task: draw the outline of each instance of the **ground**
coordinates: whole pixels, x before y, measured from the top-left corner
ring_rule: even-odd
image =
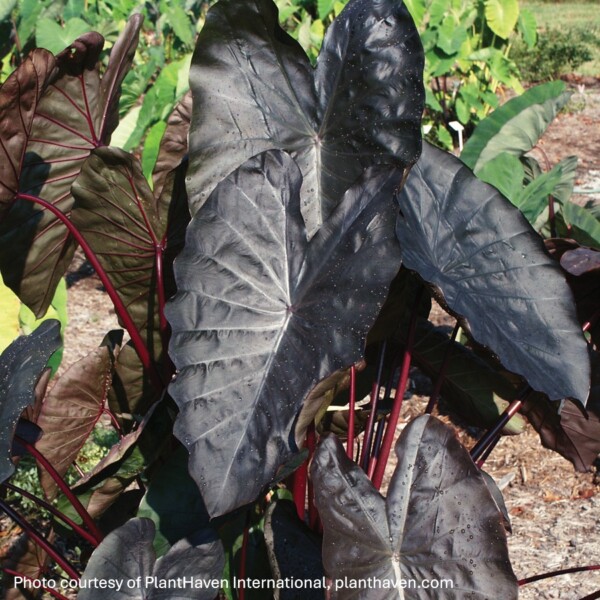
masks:
[[[552,570],[600,563],[600,485],[593,473],[583,474],[575,473],[571,465],[557,454],[542,448],[536,433],[531,429],[522,435],[503,439],[487,461],[486,468],[502,488],[512,522],[513,533],[509,538],[510,557],[517,577],[522,578]],[[572,82],[575,92],[568,112],[558,117],[540,143],[552,165],[565,156],[576,154],[580,159],[577,186],[579,201],[584,202],[591,199],[600,200],[600,87],[597,80]],[[98,345],[107,331],[118,326],[110,303],[99,282],[79,255],[69,276],[69,325],[66,332],[64,364],[69,365]],[[576,600],[600,589],[600,571],[562,576],[523,587],[520,596],[524,600],[561,598],[567,600]],[[404,421],[422,411],[424,400],[416,397],[405,404]],[[464,442],[472,445],[475,441],[466,437]]]

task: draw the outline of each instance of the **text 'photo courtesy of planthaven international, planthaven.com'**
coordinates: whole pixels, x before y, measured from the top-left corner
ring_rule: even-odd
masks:
[[[191,60],[190,91],[168,118],[153,168],[110,142],[117,123],[119,91],[133,60],[143,17],[134,15],[106,59],[100,34],[86,33],[58,55],[36,48],[0,88],[0,268],[5,281],[38,315],[44,313],[78,245],[84,251],[111,298],[123,330],[108,332],[98,349],[65,371],[46,395],[44,364],[60,343],[59,326],[51,320],[15,342],[0,356],[0,395],[4,419],[4,481],[16,470],[10,457],[32,454],[40,466],[41,483],[53,520],[53,531],[45,537],[3,499],[0,505],[61,570],[49,578],[45,568],[27,569],[23,561],[8,570],[16,589],[26,590],[33,580],[58,598],[78,587],[81,600],[113,598],[255,598],[312,598],[324,598],[323,581],[331,598],[517,598],[518,585],[508,557],[505,532],[510,526],[500,491],[481,467],[507,420],[525,401],[546,407],[567,398],[583,407],[590,393],[590,359],[595,344],[586,342],[566,278],[522,213],[452,155],[421,141],[424,55],[419,34],[405,5],[397,0],[352,0],[343,7],[320,8],[330,21],[314,67],[299,43],[281,28],[278,7],[270,0],[220,0],[208,10]],[[395,444],[398,463],[385,499],[379,491],[392,446],[411,361],[438,380],[444,395],[459,376],[446,365],[450,356],[480,376],[480,399],[466,410],[490,431],[469,454],[450,427],[428,413],[412,420]],[[119,438],[100,462],[69,485],[64,478],[103,414],[108,414]],[[471,342],[464,345],[428,321],[432,297],[457,318]],[[82,574],[52,540],[66,534],[81,536],[93,550]],[[357,394],[373,390],[369,403],[357,406]],[[301,590],[285,581],[315,582]]]

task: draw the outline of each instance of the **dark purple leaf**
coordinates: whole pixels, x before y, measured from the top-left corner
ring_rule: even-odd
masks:
[[[114,600],[213,600],[220,590],[211,585],[211,581],[220,580],[224,565],[224,557],[221,543],[213,536],[201,535],[181,540],[176,544],[157,562],[153,547],[155,528],[152,520],[135,518],[108,535],[93,553],[82,577],[82,583],[78,598],[82,600],[106,600],[107,591],[91,584],[94,579],[111,580],[122,583],[120,589],[110,591],[110,598]],[[176,583],[179,577],[183,583],[177,586],[170,585],[168,589],[161,589],[160,583],[170,581]],[[196,585],[190,583],[193,578]]]
[[[20,167],[17,175],[19,179],[18,193],[10,211],[0,225],[0,241],[6,250],[0,259],[0,266],[5,283],[39,316],[44,314],[53,296],[55,288],[71,260],[76,245],[65,227],[49,210],[22,197],[29,196],[40,198],[69,216],[73,201],[70,189],[91,150],[106,143],[114,125],[114,112],[120,91],[119,87],[133,57],[132,46],[136,41],[141,21],[135,16],[115,45],[106,73],[106,81],[100,79],[98,59],[104,43],[103,37],[96,33],[86,33],[56,57],[56,66],[40,100],[35,107],[23,157],[12,158],[12,163]]]
[[[551,402],[546,398],[537,396],[528,401],[522,411],[539,434],[543,445],[547,448],[556,451],[572,463],[577,471],[582,472],[589,471],[600,453],[600,355],[593,353],[593,373],[591,393],[585,409],[569,399],[565,399],[561,402]]]
[[[400,210],[397,232],[402,248],[402,262],[435,288],[439,298],[452,312],[461,318],[476,341],[490,348],[508,369],[523,376],[533,388],[557,399],[569,396],[585,402],[589,392],[590,373],[588,349],[575,313],[573,297],[559,268],[544,251],[542,242],[518,210],[493,188],[481,182],[455,157],[426,144],[421,159],[413,169],[398,199]]]
[[[43,437],[36,445],[37,449],[49,460],[60,475],[64,476],[76,458],[101,416],[106,405],[108,391],[111,383],[113,366],[108,347],[100,347],[74,364],[61,376],[45,399],[37,423],[44,433]],[[44,469],[40,469],[40,482],[47,497],[52,500],[56,497],[58,489],[55,481]]]
[[[152,177],[154,193],[157,197],[164,186],[167,176],[182,162],[188,151],[188,138],[192,109],[192,95],[189,91],[175,107],[167,122],[167,127],[163,135]]]
[[[31,335],[18,337],[0,356],[0,481],[4,481],[13,474],[14,468],[11,458],[12,441],[19,418],[26,407],[34,403],[36,386],[44,370],[50,357],[62,344],[60,333],[60,323],[55,320],[47,320],[42,323]]]
[[[173,333],[169,352],[180,373],[169,389],[180,410],[174,431],[191,453],[190,472],[199,486],[210,514],[215,517],[254,500],[263,488],[272,481],[278,468],[298,450],[293,439],[295,420],[304,400],[319,381],[361,359],[366,335],[384,301],[390,281],[397,272],[399,248],[393,232],[395,211],[391,198],[397,178],[393,172],[372,170],[364,182],[350,189],[338,207],[309,243],[300,210],[301,175],[293,160],[285,153],[273,150],[253,158],[221,183],[188,227],[185,249],[175,262],[178,293],[166,309]]]
[[[322,539],[307,526],[298,516],[295,505],[291,500],[275,499],[269,504],[265,516],[264,535],[273,577],[276,581],[309,580],[313,582],[322,580],[324,576],[321,554]],[[306,586],[301,589],[287,588],[274,590],[274,600],[324,600],[324,590],[317,587]]]
[[[580,247],[569,251],[565,252],[560,259],[561,266],[570,274],[576,276],[580,276],[588,273],[600,271],[600,251],[590,248]]]
[[[422,85],[423,56],[419,35],[405,6],[394,0],[352,0],[328,29],[315,70],[298,43],[279,27],[276,5],[270,0],[224,0],[213,7],[200,34],[191,67],[190,85],[194,99],[190,137],[190,175],[188,182],[192,214],[204,203],[218,182],[251,157],[263,151],[277,148],[291,153],[303,173],[302,211],[311,237],[367,167],[377,164],[393,165],[401,171],[416,160],[420,151],[420,123],[424,97]]]
[[[470,424],[480,427],[490,427],[496,423],[501,414],[515,398],[518,389],[510,381],[467,347],[457,342],[451,341],[449,335],[439,327],[434,327],[429,321],[419,320],[417,324],[417,332],[413,352],[413,364],[418,367],[435,382],[444,367],[444,377],[441,390],[443,396],[450,406]],[[522,433],[526,425],[524,418],[517,413],[503,429],[504,433],[516,434]]]
[[[0,220],[4,218],[13,202],[19,186],[19,176],[37,105],[55,68],[55,58],[44,49],[38,49],[33,51],[3,84],[0,88]]]
[[[160,355],[159,302],[157,295],[157,264],[159,251],[165,244],[168,212],[160,210],[152,192],[142,173],[141,166],[135,157],[117,148],[104,147],[93,150],[72,187],[72,192],[75,199],[71,219],[85,238],[98,258],[149,348],[154,348],[154,337],[158,336],[158,350],[152,354]]]
[[[333,435],[323,438],[313,458],[311,474],[315,488],[315,499],[324,527],[323,558],[326,575],[333,580],[332,600],[360,599],[379,600],[397,598],[425,600],[440,597],[464,600],[475,598],[517,599],[517,581],[510,564],[502,517],[485,480],[450,428],[428,414],[411,422],[403,431],[396,445],[398,464],[390,483],[387,500],[381,496],[361,469],[348,459],[340,442]],[[437,580],[450,579],[454,588],[443,591],[405,587],[401,592],[393,587],[414,581],[418,587],[424,579]],[[381,585],[365,585],[370,581],[379,581]],[[363,588],[351,589],[352,582]]]

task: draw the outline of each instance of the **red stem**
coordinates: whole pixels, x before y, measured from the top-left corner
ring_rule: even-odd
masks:
[[[64,213],[50,203],[35,196],[19,193],[16,198],[26,200],[39,205],[46,209],[60,220],[81,247],[101,281],[114,305],[116,311],[129,335],[144,368],[158,388],[163,388],[164,385],[154,365],[147,347],[128,311],[94,252],[81,233]]]
[[[103,535],[90,515],[60,475],[51,464],[36,447],[18,436],[13,438],[26,449],[40,464],[45,469],[55,482],[59,488],[65,495],[75,510],[82,519],[84,525],[96,540],[96,546],[102,541]]]
[[[295,472],[293,476],[293,497],[297,513],[299,518],[304,522],[306,509],[306,494],[308,470],[308,458]]]
[[[0,510],[4,511],[8,516],[20,526],[22,530],[60,566],[70,578],[79,580],[80,576],[71,563],[63,557],[59,550],[56,548],[35,530],[18,512],[1,500],[0,501]]]
[[[377,378],[372,387],[370,402],[370,412],[363,441],[362,454],[360,460],[360,464],[365,472],[368,468],[374,428],[380,391],[382,374],[387,342],[385,339],[381,344],[379,356],[379,360]]]
[[[460,327],[458,323],[457,323],[454,328],[448,343],[444,354],[443,361],[438,374],[435,386],[430,397],[430,399],[425,410],[425,414],[431,414],[437,402],[443,385],[450,360],[450,352],[454,341],[455,341]]]
[[[499,418],[497,422],[490,428],[476,444],[471,451],[471,457],[480,467],[483,466],[479,462],[487,448],[492,444],[495,444],[501,433],[502,429],[508,422],[523,406],[523,400],[517,399],[512,401]],[[489,451],[486,455],[486,458],[489,454]]]
[[[20,577],[28,581],[33,582],[37,580],[22,573],[13,570],[8,568],[2,568],[2,571],[7,574],[17,577]],[[43,586],[40,586],[40,589],[50,594],[58,600],[69,600],[57,591],[51,588],[47,588]]]
[[[97,547],[98,543],[96,539],[78,524],[62,513],[57,508],[31,493],[19,487],[13,485],[5,481],[2,485],[7,489],[25,497],[32,501],[42,508],[48,511],[69,526],[83,538],[95,547]]]
[[[314,494],[312,481],[308,478],[308,508],[309,526],[313,531],[317,531],[319,526],[319,517],[314,500]],[[309,428],[307,432],[307,444],[309,451],[309,461],[315,453],[316,439],[314,422]]]
[[[530,577],[522,579],[518,581],[518,585],[521,586],[526,585],[530,583],[549,578],[566,574],[588,571],[600,570],[600,565],[590,565],[588,566],[580,567],[576,567],[565,569],[548,572]]]
[[[386,429],[380,453],[377,459],[372,481],[374,486],[379,490],[383,481],[385,470],[395,435],[403,399],[407,387],[417,323],[418,315],[417,309],[421,299],[423,289],[422,286],[415,299],[415,303],[412,311],[407,340],[403,356],[399,383],[396,393],[392,410],[388,418]]]
[[[356,390],[356,369],[353,364],[350,370],[350,391],[349,412],[348,425],[347,448],[347,455],[352,461],[354,457],[355,421]]]

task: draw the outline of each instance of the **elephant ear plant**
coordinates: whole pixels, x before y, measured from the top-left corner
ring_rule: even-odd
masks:
[[[93,582],[112,581],[114,597],[212,599],[218,590],[228,598],[271,598],[272,588],[256,592],[234,587],[245,575],[278,578],[277,598],[297,597],[284,587],[288,578],[311,580],[322,598],[328,581],[332,598],[430,598],[424,588],[402,590],[403,580],[453,580],[452,598],[517,597],[516,579],[508,561],[504,528],[508,523],[499,491],[479,467],[511,415],[538,393],[540,407],[566,397],[582,407],[590,386],[589,353],[566,280],[518,209],[449,155],[421,143],[423,53],[418,34],[404,5],[396,0],[351,0],[328,29],[315,68],[296,41],[282,30],[272,0],[220,0],[209,11],[191,65],[190,92],[169,118],[151,178],[135,156],[109,146],[120,85],[132,59],[141,19],[134,17],[113,49],[104,74],[96,64],[103,40],[88,33],[57,57],[37,49],[1,87],[0,167],[2,267],[7,282],[38,314],[43,312],[78,243],[96,270],[127,333],[110,331],[95,351],[70,368],[23,418],[34,433],[7,431],[5,463],[26,451],[37,458],[46,499],[36,501],[51,514],[52,530],[43,535],[5,501],[0,504],[43,550],[41,558],[30,548],[4,569],[21,586],[48,573],[49,557],[86,600],[107,597]],[[399,462],[385,501],[380,492],[412,360],[437,379],[443,393],[479,410],[494,426],[469,455],[446,426],[428,415],[411,424],[396,446]],[[103,416],[108,416],[120,439],[100,462],[69,485],[65,481],[83,445]],[[465,347],[426,322],[432,294],[458,319],[474,341]],[[326,407],[345,403],[346,450],[331,435],[316,444]],[[356,390],[365,385],[361,370],[378,372],[366,413],[360,453],[355,446]],[[55,535],[83,538],[90,560],[83,576],[52,541]],[[296,569],[283,540],[290,536],[307,546],[297,554],[311,559]],[[451,361],[477,365],[476,393]],[[2,393],[14,419],[10,388],[2,381]],[[27,494],[8,481],[3,486],[14,494]],[[336,393],[350,384],[349,398]],[[307,456],[313,458],[307,483]]]

